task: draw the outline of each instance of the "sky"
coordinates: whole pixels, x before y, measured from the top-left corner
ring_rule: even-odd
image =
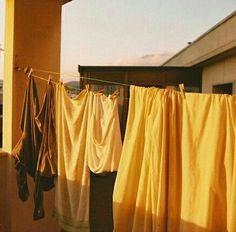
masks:
[[[4,4],[4,0],[0,0],[0,49],[1,49],[2,47],[3,49],[4,45],[4,18],[5,14],[4,13],[5,9]],[[0,79],[3,79],[3,61],[4,55],[2,51],[1,53],[1,50],[0,51]]]
[[[62,37],[61,60],[61,72],[76,72],[79,65],[159,65],[187,45],[187,42],[191,42],[231,13],[236,9],[236,0],[132,0],[75,0],[63,6],[62,17]],[[3,38],[4,0],[0,0],[0,44],[4,44]],[[2,54],[0,57],[0,77],[2,74]]]

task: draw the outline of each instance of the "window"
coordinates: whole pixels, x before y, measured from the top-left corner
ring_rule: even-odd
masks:
[[[231,94],[229,95],[233,94],[233,83],[231,82],[232,83],[228,83],[216,85],[213,86],[213,93],[222,94]]]

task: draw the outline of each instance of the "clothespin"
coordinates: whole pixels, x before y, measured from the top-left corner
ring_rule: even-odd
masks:
[[[28,78],[30,78],[33,71],[33,69],[31,67],[27,75]]]
[[[185,98],[185,88],[183,83],[178,85],[180,86],[179,87],[182,97]]]
[[[23,71],[25,75],[28,73],[29,69],[28,65],[27,67],[24,68]]]
[[[24,69],[23,69],[17,65],[15,67],[16,72],[17,71],[22,71],[23,70],[24,72]]]
[[[49,75],[48,82],[48,84],[50,84],[52,77],[53,76]]]
[[[88,92],[90,90],[90,86],[91,85],[87,84],[86,83],[85,88]]]
[[[99,90],[98,89],[97,93],[101,93],[105,91],[105,88],[103,88]]]

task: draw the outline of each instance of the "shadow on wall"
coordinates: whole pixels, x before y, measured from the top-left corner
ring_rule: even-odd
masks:
[[[33,199],[34,187],[34,183],[31,177],[27,177],[29,190],[30,195],[28,200],[24,202],[21,201],[18,196],[18,190],[16,180],[15,161],[12,156],[5,156],[0,158],[0,181],[1,185],[0,198],[0,232],[52,232],[59,232],[59,228],[52,214],[53,213],[54,199],[54,190],[44,193],[44,200],[45,218],[35,221],[33,219],[34,200]]]

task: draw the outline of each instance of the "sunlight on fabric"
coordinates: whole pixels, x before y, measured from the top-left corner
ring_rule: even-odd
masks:
[[[196,231],[200,232],[209,231],[228,231],[232,232],[236,230],[234,215],[234,208],[232,204],[236,199],[236,184],[232,181],[236,179],[235,148],[235,135],[236,97],[227,95],[192,94],[187,92],[184,99],[180,93],[175,91],[136,87],[132,86],[130,92],[130,103],[126,134],[113,197],[114,221],[114,231],[167,231],[183,232]]]

